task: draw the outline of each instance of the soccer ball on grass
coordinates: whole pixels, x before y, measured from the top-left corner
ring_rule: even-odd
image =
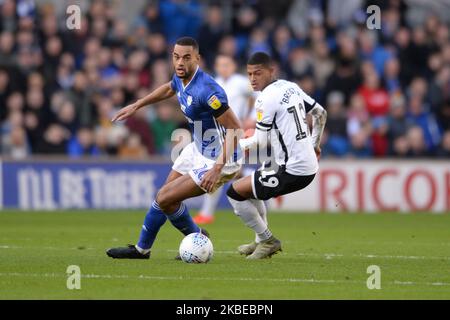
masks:
[[[213,247],[212,243],[208,237],[201,233],[191,233],[184,238],[181,243],[179,249],[179,253],[182,260],[187,263],[206,263],[210,261],[213,255]]]

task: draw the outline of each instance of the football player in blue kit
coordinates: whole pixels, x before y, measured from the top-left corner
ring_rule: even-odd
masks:
[[[161,86],[143,98],[119,110],[111,121],[121,121],[128,118],[141,108],[169,98],[176,94],[182,110],[189,124],[193,137],[193,142],[186,146],[175,161],[164,185],[162,186],[145,217],[139,240],[136,245],[130,245],[126,247],[112,248],[106,252],[109,257],[121,259],[149,259],[151,248],[161,226],[168,220],[185,235],[196,232],[208,234],[194,223],[183,201],[189,198],[212,192],[236,176],[240,169],[240,157],[238,143],[239,139],[242,134],[239,121],[228,104],[226,93],[215,81],[212,77],[199,68],[199,48],[195,39],[188,37],[177,39],[172,56],[175,73],[171,81]]]

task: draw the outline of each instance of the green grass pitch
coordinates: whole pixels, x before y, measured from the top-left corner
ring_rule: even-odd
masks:
[[[136,242],[145,212],[101,211],[26,212],[12,211],[0,211],[0,299],[450,299],[450,214],[291,214],[269,211],[269,220],[273,233],[283,241],[283,252],[265,260],[249,261],[237,254],[236,247],[253,239],[252,233],[229,211],[218,212],[216,223],[208,227],[215,250],[214,258],[209,264],[193,265],[174,260],[182,235],[167,222],[162,228],[153,248],[150,260],[114,260],[106,257],[105,249]],[[66,286],[67,276],[66,270],[69,265],[78,265],[82,273],[80,290],[68,290]],[[367,268],[371,265],[378,265],[381,271],[381,289],[368,290],[366,283],[368,277]]]

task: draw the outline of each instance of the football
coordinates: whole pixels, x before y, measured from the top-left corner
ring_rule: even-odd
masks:
[[[184,238],[181,242],[179,249],[179,253],[183,261],[187,263],[206,263],[210,261],[213,255],[213,245],[208,237],[201,233],[191,233]]]

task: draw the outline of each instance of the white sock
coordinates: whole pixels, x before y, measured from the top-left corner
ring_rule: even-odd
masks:
[[[207,216],[209,217],[214,215],[217,205],[220,199],[221,194],[223,189],[223,186],[219,187],[214,193],[210,194],[208,193],[204,195],[202,207],[200,211],[200,212],[203,216]]]
[[[137,245],[135,245],[135,247],[139,253],[140,252],[141,254],[145,254],[151,251],[149,250],[151,249],[143,249],[141,248]]]
[[[271,231],[267,228],[263,233],[256,234],[255,241],[257,243],[261,242],[265,240],[269,240],[268,239],[273,236],[272,235]]]
[[[268,224],[267,217],[267,209],[264,201],[263,200],[253,199],[249,199],[250,202],[255,206],[258,211],[259,214],[265,223]]]
[[[238,201],[228,197],[229,200],[234,209],[235,214],[243,221],[245,225],[252,229],[257,234],[258,242],[266,240],[270,238],[272,234],[268,228],[266,222],[263,220],[254,204],[249,200],[242,201]]]
[[[264,201],[263,200],[253,199],[249,199],[249,200],[257,209],[260,216],[266,224],[268,227],[267,214],[267,209]],[[256,232],[255,235],[255,242],[258,243],[262,241],[264,237],[259,236]]]

